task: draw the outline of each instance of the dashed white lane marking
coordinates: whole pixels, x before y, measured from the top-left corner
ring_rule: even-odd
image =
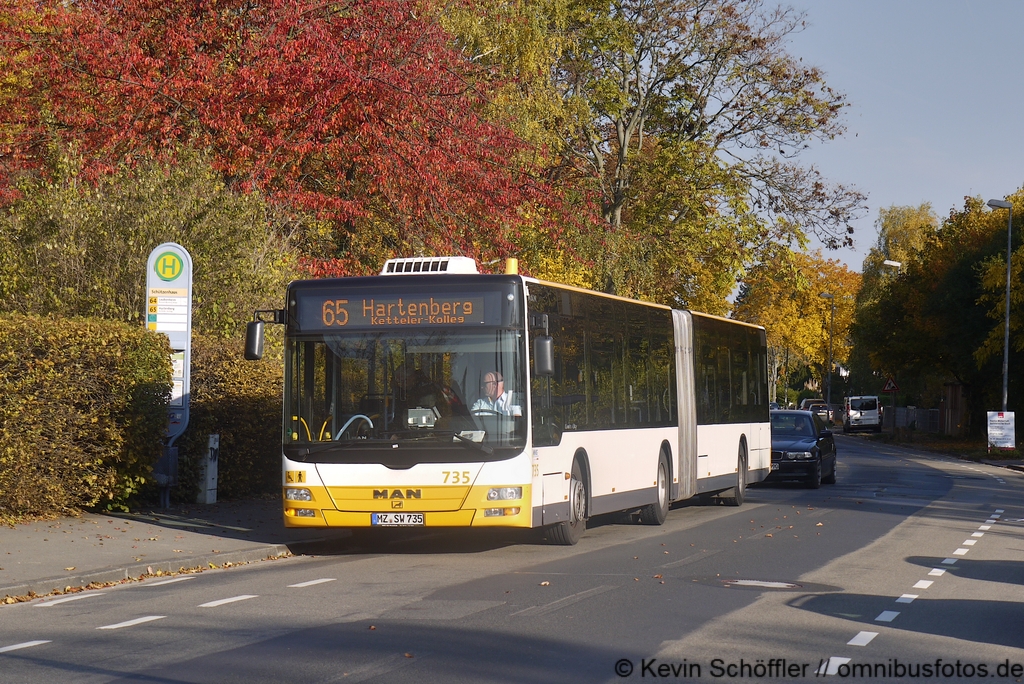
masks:
[[[875,621],[884,622],[891,622],[900,614],[899,611],[884,611],[875,618]]]
[[[976,544],[977,543],[977,539],[969,539],[962,542],[963,547],[964,546],[972,546]]]
[[[1005,512],[1004,509],[996,509],[995,513],[1000,514],[1004,513]]]
[[[848,664],[851,660],[851,658],[841,657],[830,657],[828,660],[823,662],[816,673],[818,675],[834,675],[838,673],[838,670],[841,665]]]
[[[991,529],[991,525],[983,525],[979,527],[979,531],[980,530],[986,531]]]
[[[36,607],[48,607],[60,604],[103,595],[105,592],[96,592],[92,593],[85,593],[63,598],[48,601],[36,604]]]
[[[216,607],[234,602],[241,601],[258,597],[257,595],[240,595],[233,597],[217,600],[198,605],[198,607],[206,608],[211,607]]]
[[[302,588],[315,585],[329,582],[336,581],[336,578],[319,578],[321,579],[312,580],[295,584],[288,585],[289,588]]]
[[[908,604],[913,602],[920,595],[908,594],[903,594],[898,598],[896,600],[897,603],[904,603]]]
[[[985,521],[988,525],[994,524],[998,521],[994,519],[989,519]]]
[[[153,582],[146,582],[141,586],[152,587],[159,586],[174,583],[188,580],[195,579],[195,575],[189,575]]]
[[[941,568],[934,568],[928,572],[928,576],[941,576],[945,574],[946,570]]]
[[[965,548],[957,548],[953,553],[953,555],[962,556],[966,555],[968,553],[969,549]]]
[[[972,537],[977,538],[983,537],[984,536],[984,532],[974,532],[973,534],[972,532]]]
[[[867,646],[878,634],[877,632],[861,631],[854,638],[847,642],[847,645],[856,646]]]
[[[997,519],[1001,518],[1001,514],[997,513],[990,516],[988,516],[992,519]]]
[[[146,616],[127,621],[110,625],[98,627],[95,629],[104,630],[109,630],[125,628],[165,618],[167,616]]]
[[[32,647],[52,642],[48,640],[36,640],[32,641],[24,642],[3,647],[0,647],[0,653],[9,652]]]
[[[913,585],[913,588],[918,589],[926,589],[930,587],[933,583],[933,581],[925,580],[921,580]]]

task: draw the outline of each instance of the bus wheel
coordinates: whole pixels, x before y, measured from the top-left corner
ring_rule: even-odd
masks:
[[[668,462],[663,451],[659,459],[657,478],[657,502],[645,506],[640,510],[639,521],[644,524],[653,525],[661,525],[665,522],[669,508]]]
[[[739,448],[737,472],[737,483],[735,487],[722,493],[726,495],[720,497],[726,505],[735,506],[740,506],[744,503],[747,475],[747,458],[746,451],[742,442]]]
[[[586,521],[587,491],[581,468],[578,461],[574,461],[572,468],[569,491],[569,520],[558,523],[552,527],[550,537],[555,543],[563,545],[575,545],[582,536],[586,529]]]

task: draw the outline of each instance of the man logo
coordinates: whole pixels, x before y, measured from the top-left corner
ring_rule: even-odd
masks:
[[[404,502],[405,501],[396,499],[391,501],[391,505],[393,509],[402,509],[404,506]]]
[[[422,499],[422,489],[407,489],[403,491],[399,489],[391,490],[386,489],[380,490],[375,489],[373,492],[373,499]]]

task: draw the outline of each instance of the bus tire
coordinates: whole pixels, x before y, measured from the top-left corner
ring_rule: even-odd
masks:
[[[669,497],[669,471],[668,462],[663,450],[659,458],[657,477],[657,501],[642,508],[639,515],[639,521],[644,524],[653,525],[662,525],[666,520],[670,504]]]
[[[550,539],[557,544],[564,545],[575,545],[583,535],[586,529],[587,519],[587,484],[583,476],[581,467],[578,460],[574,460],[571,473],[569,492],[569,520],[558,523],[551,527]]]
[[[726,495],[720,497],[725,504],[731,506],[740,506],[744,503],[747,480],[747,457],[745,443],[741,442],[738,455],[737,478],[737,483],[735,487],[722,493]]]

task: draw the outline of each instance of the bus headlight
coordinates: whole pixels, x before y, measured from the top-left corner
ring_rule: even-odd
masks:
[[[517,500],[522,498],[522,487],[501,487],[499,488],[492,488],[488,490],[487,498],[489,501],[502,500]]]
[[[310,490],[303,488],[285,488],[285,500],[296,501],[312,501],[312,498]]]
[[[493,517],[514,516],[519,514],[521,509],[518,507],[513,508],[495,508],[483,509],[484,517]]]

